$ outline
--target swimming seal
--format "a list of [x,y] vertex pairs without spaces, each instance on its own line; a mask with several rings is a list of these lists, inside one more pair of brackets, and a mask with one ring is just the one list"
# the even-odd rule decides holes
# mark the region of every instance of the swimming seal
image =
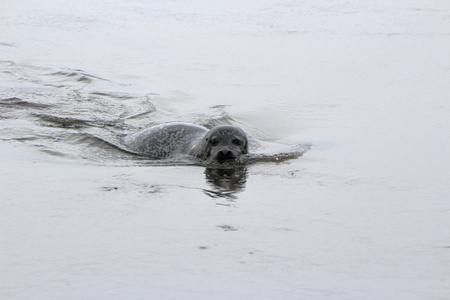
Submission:
[[153,159],[168,159],[190,157],[205,161],[208,160],[219,162],[219,163],[237,161],[244,154],[248,154],[248,141],[246,135],[243,130],[238,127],[227,125],[217,126],[209,130],[205,127],[193,124],[173,122],[159,125],[144,129],[125,137],[124,142],[125,146],[135,153],[147,156]]

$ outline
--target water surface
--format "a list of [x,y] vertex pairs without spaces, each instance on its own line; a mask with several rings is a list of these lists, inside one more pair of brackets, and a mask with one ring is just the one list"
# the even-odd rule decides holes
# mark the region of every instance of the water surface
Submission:
[[[450,293],[449,121],[450,39],[450,6],[442,1],[375,2],[231,1],[218,4],[195,1],[65,1],[2,1],[0,12],[1,85],[0,90],[1,299],[187,299],[271,298],[343,299],[445,299]],[[121,137],[142,128],[171,121],[191,122],[208,127],[226,123],[242,127],[250,137],[250,148],[256,160],[234,169],[208,168],[181,162],[156,162],[129,153],[120,148]]]

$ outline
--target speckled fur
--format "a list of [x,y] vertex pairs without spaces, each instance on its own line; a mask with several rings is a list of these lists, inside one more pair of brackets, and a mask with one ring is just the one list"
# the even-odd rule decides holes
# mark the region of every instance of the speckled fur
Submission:
[[[148,128],[128,136],[124,140],[124,144],[133,152],[138,154],[147,156],[153,159],[181,158],[187,156],[202,160],[217,159],[217,153],[222,149],[234,154],[236,159],[242,154],[248,153],[248,143],[246,135],[240,128],[226,125],[216,127],[208,131],[207,128],[194,124],[174,122],[163,124]],[[212,146],[209,140],[213,137],[220,139],[221,144],[217,146]],[[233,145],[232,141],[238,139],[242,142],[238,145]]]
[[197,125],[184,123],[167,123],[142,130],[128,136],[124,140],[124,144],[131,150],[139,154],[148,156],[155,159],[164,159],[178,155],[189,154],[194,146],[197,144],[208,131],[206,128]]

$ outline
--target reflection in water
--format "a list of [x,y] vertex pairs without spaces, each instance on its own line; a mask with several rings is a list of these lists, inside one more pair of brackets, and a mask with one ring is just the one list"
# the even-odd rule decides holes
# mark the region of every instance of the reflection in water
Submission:
[[247,168],[243,167],[238,167],[234,168],[225,169],[215,168],[206,168],[205,172],[206,182],[213,188],[210,190],[204,190],[205,194],[213,198],[225,198],[229,200],[233,200],[237,199],[236,194],[244,190],[245,186],[247,180],[248,172]]

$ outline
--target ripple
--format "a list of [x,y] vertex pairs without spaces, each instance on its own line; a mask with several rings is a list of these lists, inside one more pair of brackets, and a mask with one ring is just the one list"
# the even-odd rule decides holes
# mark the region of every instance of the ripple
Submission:
[[[13,87],[0,88],[0,121],[13,120],[21,120],[21,126],[3,126],[2,139],[19,141],[38,148],[40,152],[55,156],[86,160],[97,163],[108,163],[112,162],[123,165],[158,166],[199,165],[223,174],[210,177],[214,179],[220,178],[221,182],[215,182],[215,188],[227,183],[226,171],[217,170],[236,170],[247,165],[262,163],[280,163],[299,158],[309,149],[309,145],[302,144],[291,146],[276,145],[266,151],[261,151],[263,142],[249,135],[251,149],[258,148],[259,152],[246,155],[231,163],[219,163],[212,161],[202,162],[182,156],[166,160],[153,160],[147,157],[137,155],[122,145],[122,136],[150,125],[164,122],[168,119],[172,121],[190,121],[208,128],[220,125],[234,125],[244,128],[251,128],[250,125],[239,123],[228,112],[229,105],[215,105],[202,112],[191,114],[186,118],[176,111],[166,110],[154,104],[152,100],[153,94],[137,95],[120,92],[108,85],[110,81],[78,69],[73,69],[19,64],[12,61],[0,61],[0,65]],[[216,188],[210,195],[216,197],[227,197],[225,193]],[[33,83],[32,87],[23,83]],[[86,89],[87,84],[92,87]]]

